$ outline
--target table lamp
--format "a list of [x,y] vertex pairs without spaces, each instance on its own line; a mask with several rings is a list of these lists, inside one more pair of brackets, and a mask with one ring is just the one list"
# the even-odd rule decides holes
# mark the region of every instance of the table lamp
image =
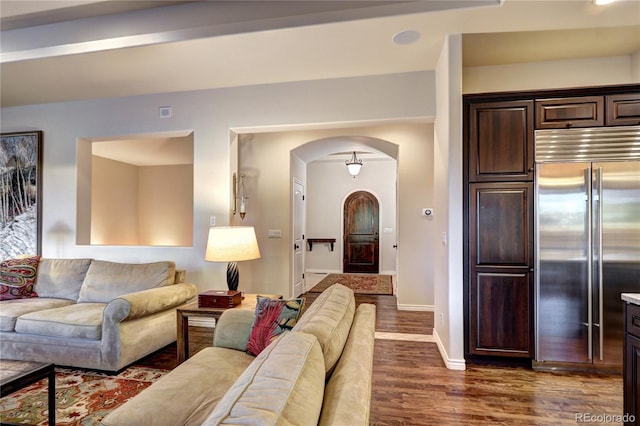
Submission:
[[239,275],[236,262],[240,261],[251,260],[260,258],[260,254],[255,232],[254,228],[249,226],[231,226],[229,227],[210,227],[209,232],[205,257],[205,261],[220,262],[228,262],[227,269],[227,281],[228,289],[236,291],[238,287]]

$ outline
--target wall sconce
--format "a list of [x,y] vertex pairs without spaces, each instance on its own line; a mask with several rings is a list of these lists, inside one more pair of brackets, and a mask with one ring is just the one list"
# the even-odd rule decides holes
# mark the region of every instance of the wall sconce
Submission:
[[356,156],[356,152],[354,150],[351,159],[345,162],[349,172],[352,177],[354,178],[358,175],[363,164],[362,160],[358,160]]
[[236,176],[236,172],[233,175],[232,189],[233,193],[233,214],[235,215],[238,210],[241,219],[243,220],[246,214],[247,201],[248,199],[244,185],[244,181],[245,175],[242,174],[238,180]]

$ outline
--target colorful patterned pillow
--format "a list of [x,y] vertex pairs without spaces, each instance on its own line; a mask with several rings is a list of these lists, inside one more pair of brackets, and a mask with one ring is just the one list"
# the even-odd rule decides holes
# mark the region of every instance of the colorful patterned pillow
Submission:
[[36,277],[40,256],[33,256],[20,259],[11,259],[0,262],[0,300],[5,300],[27,298],[36,297],[38,296],[34,289]]
[[265,348],[270,344],[273,339],[284,332],[292,329],[295,325],[306,300],[302,298],[287,300],[277,299],[273,299],[257,296],[257,301],[254,320],[247,345],[247,352],[252,355],[256,356]]

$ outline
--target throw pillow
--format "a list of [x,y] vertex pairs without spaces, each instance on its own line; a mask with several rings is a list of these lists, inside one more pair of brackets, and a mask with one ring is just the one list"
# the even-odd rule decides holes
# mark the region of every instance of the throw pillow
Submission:
[[38,296],[34,289],[35,282],[40,256],[33,256],[25,258],[4,260],[0,264],[0,300],[18,299],[36,297]]
[[292,329],[295,325],[302,309],[305,299],[301,298],[287,300],[277,299],[273,299],[257,296],[257,301],[254,320],[251,330],[247,347],[247,352],[252,355],[256,356],[265,348],[270,344],[273,339],[284,332]]

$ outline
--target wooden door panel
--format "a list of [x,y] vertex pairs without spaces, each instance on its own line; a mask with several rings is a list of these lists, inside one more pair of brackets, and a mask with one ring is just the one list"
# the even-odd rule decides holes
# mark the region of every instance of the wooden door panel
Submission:
[[471,347],[471,352],[476,355],[521,356],[533,356],[533,314],[531,310],[533,294],[530,274],[526,272],[520,273],[486,272],[475,272],[471,281],[470,315],[475,326],[470,329]]
[[534,164],[533,149],[533,101],[512,101],[508,102],[495,102],[475,104],[470,106],[469,119],[469,181],[533,180],[533,168]]
[[548,99],[536,100],[536,129],[568,128],[575,127],[591,127],[604,125],[604,97],[600,96],[581,97]]
[[640,125],[640,93],[634,93],[632,94],[623,94],[606,96],[606,112],[607,110],[606,123],[607,126],[630,125]]
[[470,256],[471,262],[475,265],[530,266],[533,262],[532,244],[533,232],[533,183],[499,183],[497,184],[472,184],[470,190]]
[[344,228],[343,245],[344,249],[343,262],[343,272],[379,273],[379,207],[377,199],[371,194],[365,191],[359,191],[350,195],[345,202],[344,209]]

